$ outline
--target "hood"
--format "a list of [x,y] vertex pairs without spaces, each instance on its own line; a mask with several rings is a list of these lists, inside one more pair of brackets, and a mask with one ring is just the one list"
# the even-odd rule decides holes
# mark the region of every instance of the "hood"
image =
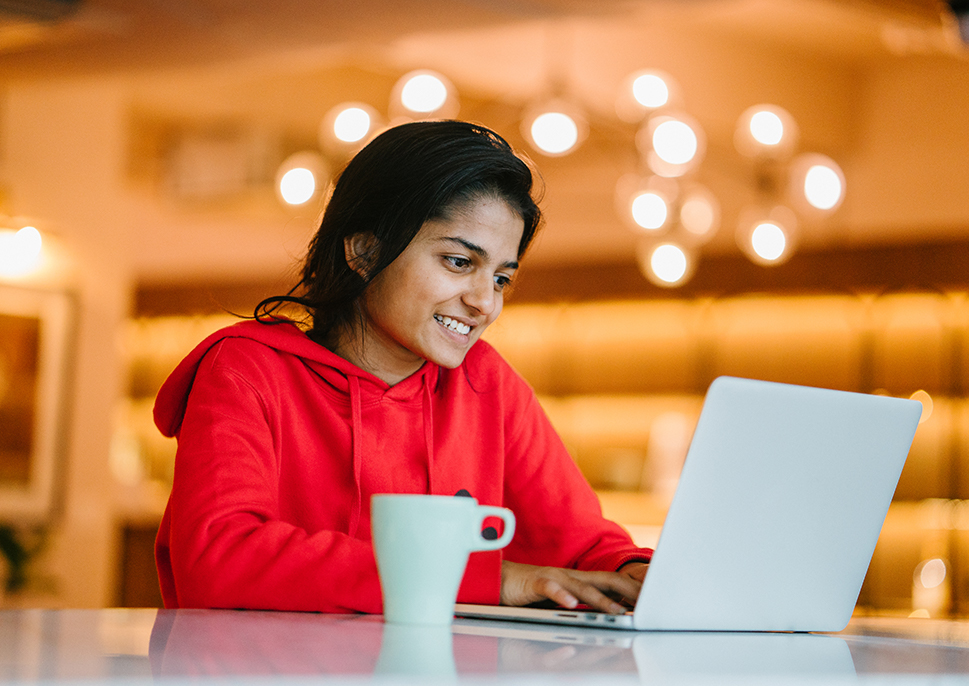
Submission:
[[401,400],[413,398],[423,390],[433,388],[436,383],[439,369],[436,365],[425,363],[418,372],[392,386],[370,373],[337,355],[311,339],[291,321],[286,320],[270,323],[247,320],[215,332],[198,344],[178,365],[163,384],[157,395],[154,407],[154,422],[163,435],[173,438],[178,433],[198,368],[207,352],[222,340],[229,338],[246,338],[300,358],[326,380],[332,388],[349,396],[386,396]]

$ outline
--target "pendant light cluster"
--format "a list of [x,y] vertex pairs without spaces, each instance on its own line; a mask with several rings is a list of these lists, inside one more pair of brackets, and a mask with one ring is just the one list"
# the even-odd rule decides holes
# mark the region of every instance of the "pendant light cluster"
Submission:
[[810,221],[822,218],[834,212],[843,202],[845,191],[845,177],[838,164],[829,157],[816,153],[797,153],[798,126],[788,111],[774,105],[764,104],[751,107],[742,114],[737,123],[734,140],[737,149],[753,166],[757,201],[740,212],[736,237],[739,246],[752,261],[764,265],[776,265],[787,261],[795,250],[799,237],[799,220]]
[[694,273],[697,251],[716,234],[720,222],[720,207],[714,195],[694,178],[706,151],[705,133],[695,119],[683,111],[679,86],[669,75],[659,71],[649,70],[635,73],[628,77],[617,100],[616,111],[621,119],[639,126],[635,140],[639,162],[638,172],[623,176],[617,183],[615,196],[617,213],[633,231],[641,235],[637,252],[641,271],[654,284],[669,287],[685,283]]
[[[682,111],[679,85],[667,74],[657,71],[640,71],[628,77],[615,106],[620,119],[640,125],[636,138],[641,171],[621,178],[616,186],[616,208],[627,225],[642,236],[637,252],[641,270],[651,282],[668,288],[684,284],[694,272],[699,249],[713,237],[720,227],[720,206],[713,194],[693,178],[705,154],[705,136],[697,122]],[[787,110],[765,103],[749,108],[739,117],[734,138],[735,147],[753,166],[757,202],[741,211],[736,232],[737,245],[755,263],[766,266],[781,264],[791,257],[798,240],[799,217],[808,221],[828,215],[839,207],[844,198],[845,178],[839,166],[829,157],[815,153],[797,154],[798,126]]]
[[[652,283],[673,288],[687,282],[695,270],[698,253],[721,228],[721,208],[714,194],[695,179],[706,152],[706,137],[700,124],[683,109],[681,88],[669,74],[656,70],[642,70],[627,77],[615,104],[618,118],[636,126],[637,170],[620,178],[615,189],[616,211],[629,228],[640,236],[637,253],[641,271]],[[780,264],[789,259],[799,240],[799,221],[823,217],[835,211],[844,199],[845,179],[840,167],[831,158],[815,153],[797,154],[798,128],[792,116],[779,106],[764,104],[747,109],[737,121],[734,146],[753,168],[756,202],[741,211],[736,231],[736,243],[751,260],[765,266]],[[344,160],[385,128],[408,120],[454,118],[460,106],[452,83],[440,73],[423,69],[404,74],[393,87],[387,119],[367,103],[347,102],[333,108],[323,117],[319,132],[319,149],[299,152],[286,159],[277,172],[277,192],[282,203],[299,206],[321,197],[331,172],[327,159]],[[546,157],[569,155],[581,145],[590,128],[580,106],[566,97],[549,97],[525,108],[520,131],[530,146]]]
[[455,89],[446,77],[434,71],[422,69],[410,72],[398,80],[393,89],[389,108],[389,121],[370,105],[362,102],[346,102],[335,107],[325,114],[320,125],[318,139],[319,149],[297,152],[286,159],[279,167],[276,176],[276,192],[281,202],[290,206],[302,206],[320,199],[333,172],[328,160],[344,160],[361,148],[376,135],[388,127],[408,120],[450,118],[457,115],[459,105]]

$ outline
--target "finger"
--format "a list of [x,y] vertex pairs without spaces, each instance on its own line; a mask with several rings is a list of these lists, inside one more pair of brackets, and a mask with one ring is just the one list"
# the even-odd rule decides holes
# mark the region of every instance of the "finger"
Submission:
[[593,608],[612,614],[621,614],[625,612],[625,608],[621,605],[604,594],[594,585],[573,579],[574,586],[568,589],[583,603]]
[[547,578],[542,580],[538,593],[564,607],[571,609],[575,608],[579,603],[579,599],[556,581],[552,579]]
[[613,593],[620,597],[630,601],[635,602],[638,597],[642,584],[641,582],[625,574],[608,572],[587,572],[582,574],[582,580],[593,585],[603,591]]
[[630,563],[622,567],[620,573],[628,576],[640,582],[643,582],[648,571],[649,565],[648,563]]

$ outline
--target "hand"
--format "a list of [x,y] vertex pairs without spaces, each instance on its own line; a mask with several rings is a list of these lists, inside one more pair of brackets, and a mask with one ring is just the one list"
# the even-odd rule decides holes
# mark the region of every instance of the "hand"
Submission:
[[626,575],[641,583],[643,582],[649,567],[649,563],[637,562],[631,562],[624,565],[619,569],[619,573]]
[[502,605],[522,606],[542,600],[549,599],[566,608],[574,608],[581,602],[593,608],[613,614],[622,614],[627,609],[612,597],[635,603],[642,583],[630,572],[581,571],[552,567],[542,567],[506,561],[502,561],[500,601]]

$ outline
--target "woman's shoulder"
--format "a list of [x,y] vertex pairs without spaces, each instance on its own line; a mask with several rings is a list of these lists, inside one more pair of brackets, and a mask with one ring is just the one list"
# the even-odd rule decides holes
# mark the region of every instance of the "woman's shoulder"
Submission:
[[490,343],[484,340],[478,340],[468,352],[462,365],[467,379],[472,388],[479,393],[487,393],[513,389],[532,392],[527,383]]

